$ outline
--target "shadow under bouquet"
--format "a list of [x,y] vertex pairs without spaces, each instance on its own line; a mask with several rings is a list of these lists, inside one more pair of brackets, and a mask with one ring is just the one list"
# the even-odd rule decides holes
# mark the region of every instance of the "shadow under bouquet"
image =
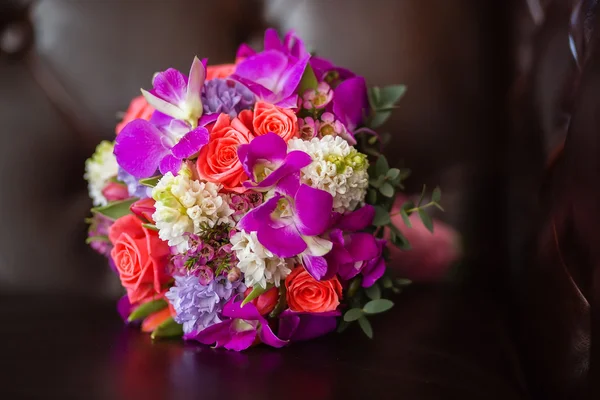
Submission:
[[86,177],[93,202],[88,241],[95,250],[107,256],[126,293],[117,306],[126,322],[139,325],[154,338],[177,337],[239,351],[260,343],[279,348],[296,341],[313,339],[357,322],[368,337],[373,335],[368,316],[388,311],[394,304],[388,298],[409,281],[392,278],[385,265],[390,244],[409,251],[410,245],[391,217],[398,213],[409,227],[411,214],[417,213],[430,231],[434,226],[425,208],[439,205],[440,190],[433,190],[430,201],[406,202],[390,216],[394,200],[410,171],[390,167],[380,151],[384,138],[376,133],[406,89],[401,85],[367,89],[365,79],[323,58],[312,56],[292,31],[282,41],[273,28],[265,32],[264,50],[258,53],[245,44],[239,48],[235,64],[212,66],[195,57],[188,76],[172,68],[154,75],[151,89],[134,99],[118,128],[115,142],[102,142],[86,164]]

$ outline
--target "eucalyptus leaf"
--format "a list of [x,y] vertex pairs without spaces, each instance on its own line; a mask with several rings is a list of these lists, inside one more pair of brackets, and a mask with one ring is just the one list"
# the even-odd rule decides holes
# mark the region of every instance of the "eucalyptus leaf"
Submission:
[[157,176],[150,177],[148,178],[140,179],[139,182],[141,185],[153,188],[157,185],[159,181],[162,177],[163,176],[159,175]]
[[368,98],[371,109],[375,110],[379,104],[380,102],[380,88],[375,86],[368,89]]
[[359,276],[353,279],[350,284],[348,290],[347,297],[352,298],[353,298],[358,291],[361,285],[362,278]]
[[400,286],[408,286],[412,284],[412,281],[408,279],[404,278],[399,278],[397,279],[396,280],[396,284]]
[[396,168],[393,168],[389,169],[386,175],[387,178],[391,180],[393,180],[397,179],[400,175],[400,170]]
[[377,159],[376,164],[376,176],[385,176],[387,173],[389,169],[389,165],[387,159],[382,155]]
[[363,308],[363,311],[368,314],[376,314],[381,313],[387,311],[393,307],[394,303],[387,299],[375,299],[377,300],[372,300],[365,304]]
[[370,204],[374,205],[377,201],[377,191],[372,189],[368,189],[367,196],[367,200],[368,204]]
[[344,321],[349,322],[355,321],[362,317],[364,313],[362,309],[358,308],[352,308],[345,313],[343,319]]
[[400,170],[400,178],[402,181],[407,179],[411,174],[413,172],[409,169],[407,168],[403,168],[401,169]]
[[314,71],[310,65],[307,65],[305,70],[300,81],[298,89],[298,93],[301,97],[305,91],[311,89],[316,89],[318,85],[318,81],[314,72]]
[[338,334],[339,333],[343,333],[346,329],[347,330],[351,323],[345,321],[341,321],[337,329]]
[[380,206],[375,206],[375,215],[373,221],[373,225],[378,226],[383,226],[389,224],[391,221],[389,212],[382,207]]
[[430,215],[423,209],[419,209],[418,212],[420,218],[424,226],[432,233],[433,233],[434,229],[433,221]]
[[381,88],[380,89],[378,106],[378,109],[388,107],[392,107],[403,97],[406,92],[406,85],[398,84],[396,85],[391,85]]
[[374,129],[378,128],[384,124],[389,118],[391,116],[391,112],[389,111],[374,111],[374,113],[371,117],[369,124],[369,128]]
[[126,199],[128,200],[116,201],[112,202],[104,206],[92,208],[91,212],[101,214],[111,219],[115,220],[130,213],[130,207],[138,198]]
[[264,288],[258,285],[256,285],[253,289],[246,297],[242,302],[241,307],[245,306],[247,304],[267,291],[273,287],[273,285],[271,284],[267,284],[266,288]]
[[183,326],[179,324],[171,317],[160,325],[152,332],[151,337],[152,339],[163,338],[170,338],[179,337],[183,336]]
[[385,196],[389,198],[393,197],[394,195],[394,189],[392,185],[388,182],[384,182],[379,189],[380,193]]
[[111,243],[108,237],[106,236],[91,236],[86,239],[86,244],[89,244],[93,242],[99,241]]
[[367,318],[363,316],[359,320],[358,318],[358,322],[365,335],[371,339],[373,338],[373,332],[372,327],[370,323]]
[[380,299],[381,297],[381,290],[378,284],[374,283],[373,285],[367,288],[365,288],[365,293],[369,299],[374,300]]
[[400,212],[400,214],[402,218],[404,223],[408,228],[412,228],[412,223],[406,211],[407,210],[401,209]]
[[379,179],[383,177],[381,176],[377,177],[379,178],[373,178],[369,179],[369,184],[374,187],[377,188],[379,188],[382,184],[384,180],[385,179]]
[[168,307],[168,303],[163,299],[157,299],[142,304],[133,311],[128,318],[129,322],[145,318],[151,314],[161,310]]
[[441,200],[441,190],[439,186],[435,188],[432,193],[432,201],[437,203],[438,202]]
[[142,227],[146,228],[150,230],[156,231],[160,231],[159,230],[156,226],[157,225],[147,223],[143,223],[142,226]]
[[388,276],[384,276],[382,279],[382,283],[384,288],[387,289],[391,288],[393,285],[393,283],[390,277]]
[[387,226],[391,229],[391,234],[390,238],[393,245],[402,250],[407,251],[412,248],[409,241],[399,229],[395,225],[391,224]]

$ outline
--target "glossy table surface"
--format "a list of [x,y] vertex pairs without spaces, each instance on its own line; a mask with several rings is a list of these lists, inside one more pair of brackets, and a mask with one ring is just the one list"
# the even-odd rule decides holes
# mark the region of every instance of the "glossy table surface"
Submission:
[[53,296],[0,296],[0,366],[0,399],[52,398],[69,399],[263,399],[271,398],[302,399],[394,398],[403,399],[524,399],[528,397],[520,376],[517,358],[497,309],[486,302],[444,288],[409,288],[397,298],[396,305],[385,317],[373,318],[374,340],[366,339],[356,326],[341,334],[333,334],[312,342],[298,343],[279,351],[259,346],[244,353],[235,353],[179,341],[152,342],[148,336],[122,325],[113,303]]

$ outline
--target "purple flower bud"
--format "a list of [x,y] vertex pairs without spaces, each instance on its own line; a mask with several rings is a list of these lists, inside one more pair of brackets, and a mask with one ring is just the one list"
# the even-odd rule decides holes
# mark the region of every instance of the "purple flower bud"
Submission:
[[212,269],[210,267],[206,266],[201,266],[195,271],[195,275],[197,275],[200,283],[202,285],[207,285],[214,280],[214,273]]
[[330,103],[333,98],[334,93],[328,83],[324,82],[318,84],[317,89],[309,89],[305,91],[302,97],[303,101],[303,108],[310,110],[315,109],[319,110],[323,109]]
[[232,267],[227,275],[227,280],[230,282],[235,282],[239,280],[241,276],[241,272],[239,268],[237,267]]
[[233,208],[234,212],[234,216],[246,215],[250,205],[248,199],[243,195],[234,195],[231,200],[231,207]]
[[201,249],[199,251],[199,259],[202,260],[202,264],[205,264],[213,260],[215,253],[214,249],[211,245],[203,244]]
[[344,125],[338,120],[336,120],[334,115],[329,112],[325,112],[321,117],[321,121],[317,123],[319,136],[322,137],[329,135],[346,137],[348,134],[346,129]]
[[303,140],[309,140],[315,137],[317,133],[317,130],[315,124],[315,120],[311,117],[306,117],[306,118],[298,120],[300,138]]

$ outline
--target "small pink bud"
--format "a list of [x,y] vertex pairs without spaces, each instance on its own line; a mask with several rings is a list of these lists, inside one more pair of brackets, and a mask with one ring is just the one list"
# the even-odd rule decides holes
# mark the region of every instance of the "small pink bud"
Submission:
[[102,193],[109,202],[113,201],[117,201],[126,199],[130,197],[126,186],[122,184],[115,182],[111,182],[106,185],[102,191]]
[[227,280],[231,282],[234,282],[239,280],[241,276],[241,272],[239,268],[237,267],[232,267],[228,273],[227,276]]
[[145,199],[139,200],[135,202],[130,206],[130,210],[137,216],[151,223],[154,223],[152,216],[156,210],[154,205],[155,201],[149,197]]

